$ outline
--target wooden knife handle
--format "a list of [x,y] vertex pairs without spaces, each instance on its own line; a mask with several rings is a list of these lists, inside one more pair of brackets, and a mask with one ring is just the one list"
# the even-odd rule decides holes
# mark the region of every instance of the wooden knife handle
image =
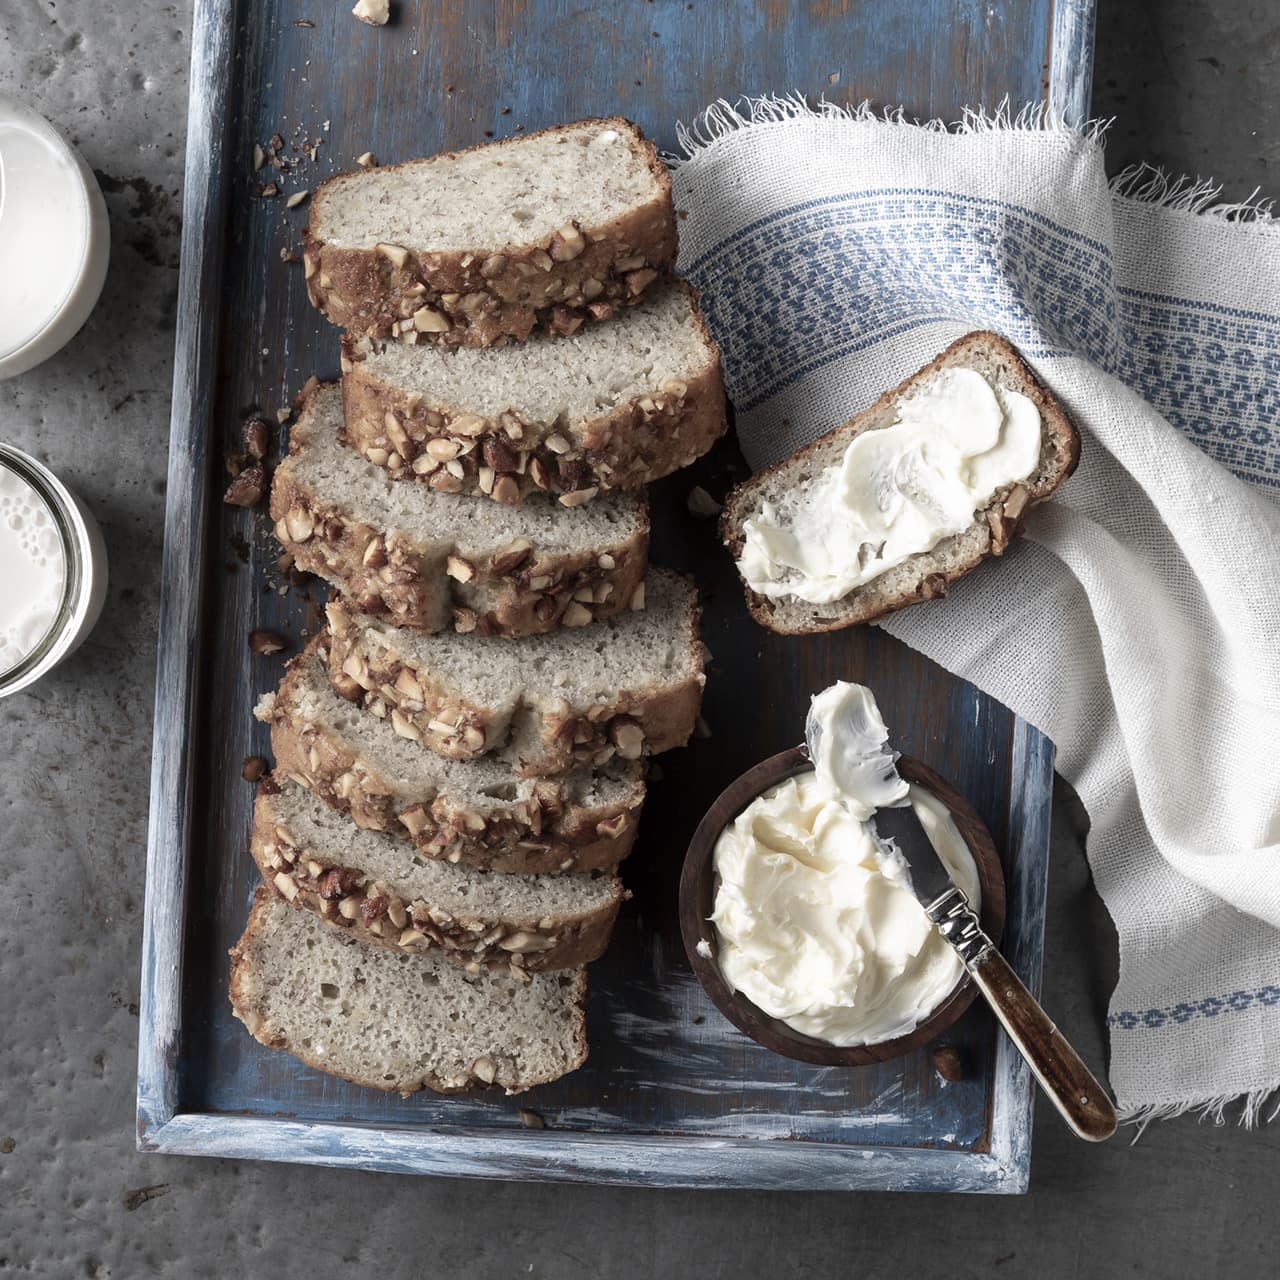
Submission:
[[1010,1037],[1029,1064],[1034,1076],[1075,1133],[1085,1140],[1097,1142],[1109,1138],[1117,1128],[1117,1117],[1112,1102],[1104,1089],[1016,975],[1004,957],[992,945],[969,964],[970,972]]

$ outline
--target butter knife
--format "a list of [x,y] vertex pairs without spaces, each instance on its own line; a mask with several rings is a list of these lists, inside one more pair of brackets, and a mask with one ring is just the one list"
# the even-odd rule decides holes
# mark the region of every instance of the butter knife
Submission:
[[874,825],[881,840],[891,839],[908,862],[913,892],[946,941],[956,950],[973,980],[1053,1104],[1079,1138],[1096,1142],[1110,1138],[1117,1126],[1116,1113],[1107,1092],[1088,1069],[983,930],[964,892],[955,884],[911,806],[877,809]]

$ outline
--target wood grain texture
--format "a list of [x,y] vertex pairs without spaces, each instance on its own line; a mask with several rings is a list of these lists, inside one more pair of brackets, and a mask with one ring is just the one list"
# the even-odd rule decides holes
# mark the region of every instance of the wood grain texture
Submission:
[[1046,59],[1044,98],[1052,110],[1068,125],[1083,125],[1088,119],[1091,101],[1095,35],[1095,10],[1092,0],[1053,0],[1049,53]]
[[[655,487],[654,562],[693,571],[702,587],[711,664],[705,711],[713,735],[662,759],[626,880],[633,893],[605,958],[591,969],[591,1060],[581,1072],[519,1100],[546,1116],[548,1129],[522,1132],[513,1100],[375,1097],[259,1047],[229,1018],[226,952],[243,923],[255,877],[246,847],[253,788],[239,779],[242,758],[268,746],[250,708],[279,678],[285,657],[250,656],[247,631],[266,626],[301,643],[319,624],[319,588],[284,590],[265,516],[222,506],[222,455],[251,408],[273,416],[309,375],[337,372],[337,334],[307,305],[300,266],[280,259],[297,248],[307,204],[288,211],[284,200],[371,151],[388,162],[590,114],[627,113],[670,148],[676,123],[718,96],[796,88],[816,96],[903,104],[919,115],[955,115],[965,103],[1036,99],[1052,20],[1048,2],[828,5],[657,2],[587,7],[561,1],[400,3],[400,21],[383,31],[362,27],[346,10],[291,0],[197,2],[157,698],[139,1077],[139,1142],[146,1148],[496,1177],[531,1176],[680,1185],[860,1186],[1013,1191],[1025,1188],[1030,1148],[1029,1076],[984,1011],[972,1008],[948,1035],[971,1064],[966,1080],[942,1087],[925,1052],[854,1072],[807,1066],[767,1054],[722,1021],[684,964],[675,897],[680,857],[706,805],[737,773],[795,742],[808,696],[841,677],[873,686],[899,747],[957,782],[1005,853],[1009,901],[1006,954],[1033,991],[1038,987],[1052,747],[1003,709],[873,629],[797,640],[764,634],[751,624],[712,523],[689,516],[684,501],[693,482],[720,493],[745,471],[728,442],[702,464]],[[290,170],[253,172],[252,150],[278,132]],[[280,198],[259,198],[256,183],[279,180]]]

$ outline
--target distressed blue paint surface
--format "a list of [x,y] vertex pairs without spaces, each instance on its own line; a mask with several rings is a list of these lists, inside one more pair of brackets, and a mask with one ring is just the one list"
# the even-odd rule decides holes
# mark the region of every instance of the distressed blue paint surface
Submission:
[[[277,551],[262,520],[222,507],[220,453],[251,405],[273,413],[311,373],[336,374],[336,333],[307,307],[300,270],[282,263],[306,216],[252,196],[251,148],[278,130],[287,142],[320,139],[319,158],[283,179],[286,195],[349,165],[366,149],[389,161],[588,114],[626,113],[669,148],[676,123],[719,95],[792,89],[952,116],[968,103],[1040,98],[1050,28],[1072,32],[1071,74],[1047,77],[1081,109],[1089,81],[1079,53],[1092,21],[1072,25],[1041,3],[814,5],[676,2],[585,7],[554,0],[523,4],[402,5],[407,26],[376,33],[353,22],[342,5],[320,11],[279,0],[237,8],[244,25],[229,20],[223,0],[201,0],[197,9],[153,781],[139,1080],[139,1141],[154,1149],[358,1165],[409,1171],[659,1183],[1018,1191],[1025,1188],[1031,1143],[1028,1074],[983,1010],[974,1008],[946,1039],[962,1046],[971,1069],[961,1084],[942,1085],[923,1053],[880,1067],[838,1072],[775,1059],[726,1026],[691,978],[677,936],[674,887],[685,843],[707,803],[743,768],[797,740],[806,697],[839,676],[873,685],[899,745],[953,779],[991,826],[1010,876],[1006,952],[1034,990],[1039,977],[1053,748],[997,705],[872,629],[795,641],[762,633],[748,621],[731,567],[708,524],[688,517],[683,500],[691,482],[723,489],[738,464],[730,449],[654,491],[654,561],[693,570],[707,597],[703,634],[714,656],[704,709],[714,736],[663,758],[626,880],[633,893],[606,958],[591,968],[591,1060],[582,1072],[516,1100],[384,1096],[335,1081],[254,1043],[229,1016],[225,951],[241,929],[255,876],[246,849],[251,789],[238,779],[243,755],[268,748],[250,706],[279,677],[280,661],[248,658],[244,638],[250,626],[273,626],[296,638],[317,626],[317,600],[265,590]],[[518,1106],[537,1108],[554,1127],[532,1133],[519,1128]]]

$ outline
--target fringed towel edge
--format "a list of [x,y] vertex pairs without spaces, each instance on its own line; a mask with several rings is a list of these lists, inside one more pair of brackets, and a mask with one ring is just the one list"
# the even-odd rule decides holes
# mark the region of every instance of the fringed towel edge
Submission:
[[939,117],[923,120],[908,116],[903,107],[874,108],[867,99],[856,105],[831,102],[824,97],[813,103],[797,90],[790,93],[753,97],[745,95],[733,102],[723,98],[711,104],[690,121],[677,123],[678,153],[662,156],[670,168],[679,168],[719,142],[745,128],[777,124],[796,119],[829,119],[862,125],[914,128],[928,132],[960,135],[1010,131],[1064,136],[1086,145],[1101,145],[1112,120],[1096,119],[1077,125],[1068,125],[1059,113],[1051,111],[1045,103],[1028,103],[1015,112],[1007,97],[993,108],[966,108],[959,120],[949,122]]
[[1228,1123],[1227,1111],[1238,1104],[1240,1109],[1235,1123],[1241,1128],[1252,1129],[1263,1123],[1271,1123],[1280,1112],[1280,1100],[1264,1118],[1263,1113],[1267,1104],[1280,1088],[1280,1084],[1272,1084],[1241,1094],[1222,1095],[1199,1099],[1187,1099],[1117,1108],[1121,1124],[1137,1128],[1132,1141],[1137,1142],[1151,1122],[1193,1114],[1202,1122],[1207,1120],[1216,1126],[1222,1126]]
[[[813,103],[797,90],[790,93],[716,100],[690,121],[676,123],[678,153],[664,153],[663,159],[672,170],[679,169],[745,129],[778,125],[797,119],[832,120],[874,128],[893,127],[956,135],[1013,132],[1061,137],[1083,147],[1103,147],[1113,119],[1096,118],[1077,125],[1070,124],[1043,102],[1026,104],[1015,111],[1007,97],[993,108],[966,108],[959,120],[949,122],[939,117],[923,120],[908,116],[903,107],[874,108],[867,99],[856,105],[831,102],[824,97]],[[1211,179],[1172,176],[1157,167],[1143,163],[1130,166],[1109,181],[1113,197],[1175,213],[1215,219],[1238,226],[1274,230],[1277,223],[1273,200],[1261,197],[1259,188],[1243,201],[1221,202],[1222,185]]]
[[1128,167],[1110,180],[1111,192],[1116,198],[1155,206],[1173,212],[1217,219],[1234,224],[1275,228],[1274,199],[1263,198],[1258,187],[1243,201],[1221,202],[1222,185],[1212,179],[1192,178],[1187,175],[1174,177],[1154,165],[1139,163]]

